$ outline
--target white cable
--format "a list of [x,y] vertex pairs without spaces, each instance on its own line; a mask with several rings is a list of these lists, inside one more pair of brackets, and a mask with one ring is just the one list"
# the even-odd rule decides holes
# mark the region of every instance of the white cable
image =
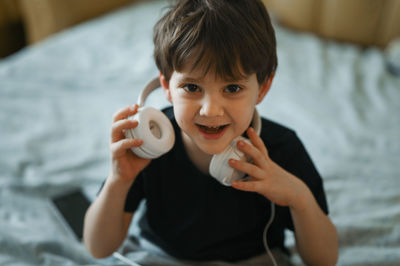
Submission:
[[121,254],[117,252],[114,252],[113,254],[113,258],[114,257],[119,260],[131,266],[140,266],[140,265],[132,261],[126,257]]
[[271,200],[271,206],[270,217],[268,222],[265,227],[263,234],[263,240],[264,246],[268,255],[270,258],[274,266],[278,266],[278,265],[270,249],[269,248],[267,241],[267,236],[268,230],[272,223],[275,215],[275,206],[273,202]]

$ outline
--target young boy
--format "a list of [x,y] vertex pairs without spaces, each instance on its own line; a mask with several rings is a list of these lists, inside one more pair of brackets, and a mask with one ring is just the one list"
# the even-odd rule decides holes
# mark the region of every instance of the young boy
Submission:
[[[260,0],[182,0],[176,2],[157,23],[154,29],[155,60],[160,73],[159,80],[172,107],[164,110],[174,127],[176,138],[175,144],[171,151],[156,159],[151,160],[138,157],[129,149],[142,145],[143,141],[139,139],[125,139],[123,131],[138,126],[138,121],[126,119],[137,112],[137,106],[129,106],[115,113],[111,133],[111,170],[97,198],[89,209],[85,217],[84,236],[85,244],[94,257],[105,257],[111,255],[125,239],[134,214],[141,200],[146,198],[146,211],[141,224],[141,237],[150,241],[175,258],[193,261],[206,261],[213,260],[237,262],[264,254],[263,231],[272,214],[271,201],[276,206],[274,219],[268,231],[267,240],[269,248],[284,250],[284,229],[294,230],[299,254],[305,263],[311,265],[335,265],[338,255],[338,241],[336,231],[327,214],[327,205],[321,179],[302,144],[293,131],[269,120],[263,119],[260,136],[250,125],[255,111],[255,106],[261,102],[270,89],[277,65],[275,34],[265,7]],[[252,144],[240,140],[236,146],[251,159],[251,163],[230,159],[229,166],[248,175],[248,179],[233,182],[231,186],[224,186],[211,176],[208,169],[212,155],[220,153],[237,137],[245,134]]]

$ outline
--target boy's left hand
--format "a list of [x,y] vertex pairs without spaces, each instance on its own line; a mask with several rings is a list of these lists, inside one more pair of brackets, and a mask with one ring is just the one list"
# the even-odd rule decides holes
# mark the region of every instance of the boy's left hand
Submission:
[[297,196],[301,195],[304,184],[301,180],[285,170],[273,161],[271,159],[268,154],[268,151],[260,137],[256,133],[253,128],[248,128],[247,134],[253,145],[247,143],[243,141],[238,141],[238,148],[252,158],[253,163],[245,162],[232,159],[229,160],[229,165],[234,168],[249,175],[249,179],[245,181],[233,181],[231,186],[239,190],[259,193],[276,204],[283,206],[293,206],[296,202]]

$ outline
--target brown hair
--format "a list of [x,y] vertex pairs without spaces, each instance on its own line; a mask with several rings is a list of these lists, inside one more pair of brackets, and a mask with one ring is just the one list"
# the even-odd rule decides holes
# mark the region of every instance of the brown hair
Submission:
[[173,4],[162,18],[155,24],[153,37],[154,45],[154,55],[156,64],[160,72],[169,80],[174,70],[180,71],[189,58],[194,60],[193,69],[200,67],[204,70],[204,74],[211,70],[219,77],[232,80],[239,79],[246,75],[256,73],[258,82],[262,84],[276,69],[277,65],[276,44],[275,33],[265,6],[260,0],[178,0]]

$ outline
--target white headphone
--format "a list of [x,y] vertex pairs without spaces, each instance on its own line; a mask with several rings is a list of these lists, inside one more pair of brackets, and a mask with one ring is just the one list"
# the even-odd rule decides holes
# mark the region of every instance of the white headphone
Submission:
[[[139,108],[136,114],[127,118],[139,121],[137,128],[126,130],[124,132],[126,138],[138,138],[143,140],[143,144],[139,147],[131,148],[133,152],[140,157],[150,159],[157,158],[166,153],[173,147],[175,140],[174,130],[172,124],[164,113],[152,107],[144,106],[145,98],[154,90],[160,86],[159,78],[155,78],[149,82],[139,96],[138,101]],[[233,140],[227,148],[221,153],[214,155],[211,160],[209,168],[210,174],[224,185],[231,186],[231,182],[243,178],[245,174],[236,170],[229,166],[228,160],[232,158],[238,160],[245,161],[249,161],[246,155],[241,151],[237,149],[237,141],[242,140],[251,144],[250,140],[240,136]],[[252,125],[259,136],[261,129],[261,118],[255,108]]]

